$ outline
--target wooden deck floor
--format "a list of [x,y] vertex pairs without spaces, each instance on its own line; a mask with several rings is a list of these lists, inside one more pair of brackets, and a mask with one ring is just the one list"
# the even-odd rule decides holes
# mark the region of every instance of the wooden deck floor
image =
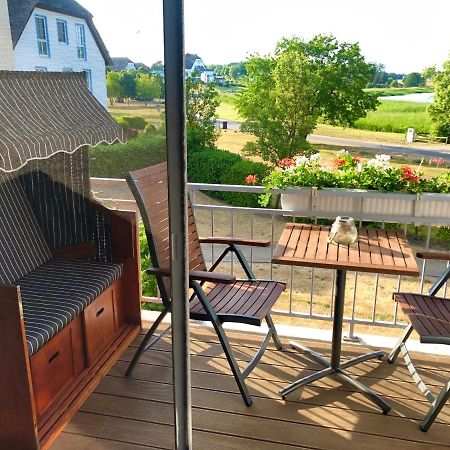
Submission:
[[[366,449],[405,450],[450,448],[450,406],[446,406],[429,432],[421,433],[417,423],[428,407],[413,383],[400,357],[396,365],[375,361],[362,364],[349,371],[381,394],[392,404],[393,411],[385,417],[361,395],[354,393],[350,387],[328,378],[293,393],[285,403],[278,395],[279,389],[298,377],[320,369],[307,359],[291,351],[277,352],[272,346],[266,353],[261,363],[247,380],[254,400],[250,409],[244,406],[216,337],[209,329],[192,328],[193,436],[194,448],[202,450],[285,450],[297,448],[332,450]],[[173,449],[173,422],[170,342],[166,337],[142,358],[131,380],[122,376],[135,348],[129,348],[53,445],[50,450],[116,450]],[[425,379],[432,386],[439,386],[450,377],[450,359],[420,354],[414,357],[426,374]],[[240,361],[248,361],[258,342],[260,336],[235,332],[230,335]],[[345,357],[352,357],[368,350],[356,345],[345,345]],[[328,354],[329,343],[308,342],[312,348]]]

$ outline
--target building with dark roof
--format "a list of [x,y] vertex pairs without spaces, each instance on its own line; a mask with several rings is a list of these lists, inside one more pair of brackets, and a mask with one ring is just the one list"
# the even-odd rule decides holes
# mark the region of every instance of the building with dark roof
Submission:
[[99,33],[94,24],[92,14],[75,0],[0,0],[0,41],[3,47],[0,51],[0,69],[7,70],[29,71],[84,72],[89,88],[103,105],[107,106],[105,71],[106,66],[112,63],[106,47]]
[[144,69],[149,71],[150,69],[148,66],[143,63],[137,62],[138,63],[133,62],[130,58],[126,57],[112,57],[111,59],[112,65],[111,63],[110,69],[114,71],[131,70],[135,70]]

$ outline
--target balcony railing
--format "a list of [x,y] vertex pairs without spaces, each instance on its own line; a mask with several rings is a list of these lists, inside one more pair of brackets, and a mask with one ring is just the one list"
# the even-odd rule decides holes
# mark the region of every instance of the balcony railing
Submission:
[[[380,227],[401,227],[407,234],[413,248],[422,250],[430,248],[447,250],[448,244],[444,238],[436,237],[443,226],[450,226],[450,196],[439,194],[414,195],[342,190],[290,189],[286,191],[271,191],[276,194],[280,193],[297,194],[301,199],[301,208],[296,210],[260,208],[233,207],[207,197],[202,193],[210,191],[243,192],[260,195],[265,189],[261,187],[199,184],[189,183],[189,189],[201,236],[222,235],[269,239],[272,247],[265,249],[244,249],[257,277],[278,279],[289,282],[287,292],[276,305],[275,314],[295,318],[331,321],[333,316],[334,272],[324,269],[279,266],[271,264],[271,257],[286,222],[308,218],[315,223],[324,219],[332,219],[341,213],[351,213],[360,226],[376,223]],[[432,264],[422,261],[420,278],[359,273],[348,273],[344,322],[349,324],[349,337],[353,338],[356,325],[392,327],[399,327],[404,325],[396,304],[392,300],[392,292],[399,290],[424,293],[445,266],[445,262]],[[124,180],[93,178],[94,191],[110,206],[128,209],[136,206]],[[217,245],[206,244],[203,248],[206,260],[213,261],[223,250]],[[229,266],[222,268],[240,276],[240,269],[231,256],[223,262]],[[385,206],[386,198],[392,202],[391,206]]]

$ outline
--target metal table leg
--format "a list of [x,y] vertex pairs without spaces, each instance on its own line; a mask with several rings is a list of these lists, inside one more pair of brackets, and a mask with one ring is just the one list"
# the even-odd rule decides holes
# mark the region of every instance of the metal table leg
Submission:
[[331,375],[335,375],[340,379],[350,384],[364,395],[370,400],[382,409],[383,413],[387,414],[391,408],[380,396],[363,384],[351,377],[344,369],[368,360],[382,357],[384,352],[378,351],[356,357],[341,364],[342,333],[345,295],[346,270],[337,270],[334,306],[333,331],[331,354],[330,362],[316,352],[297,342],[290,342],[291,347],[306,354],[310,358],[324,366],[325,368],[316,373],[295,381],[280,391],[281,397],[285,398],[288,394],[305,385]]

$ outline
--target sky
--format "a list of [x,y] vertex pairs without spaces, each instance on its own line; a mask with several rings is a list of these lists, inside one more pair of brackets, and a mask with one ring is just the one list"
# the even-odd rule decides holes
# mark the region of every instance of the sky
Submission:
[[[435,64],[439,67],[450,55],[450,28],[448,21],[450,14],[450,0],[291,0],[185,0],[185,44],[186,52],[198,54],[206,64],[227,63],[244,60],[252,53],[267,54],[273,52],[276,44],[281,38],[295,36],[308,39],[319,33],[333,34],[341,41],[358,42],[367,61],[385,64],[387,71],[402,73],[418,71]],[[163,58],[162,0],[77,0],[94,15],[94,21],[112,57],[127,56],[135,62],[143,62],[148,65]]]

